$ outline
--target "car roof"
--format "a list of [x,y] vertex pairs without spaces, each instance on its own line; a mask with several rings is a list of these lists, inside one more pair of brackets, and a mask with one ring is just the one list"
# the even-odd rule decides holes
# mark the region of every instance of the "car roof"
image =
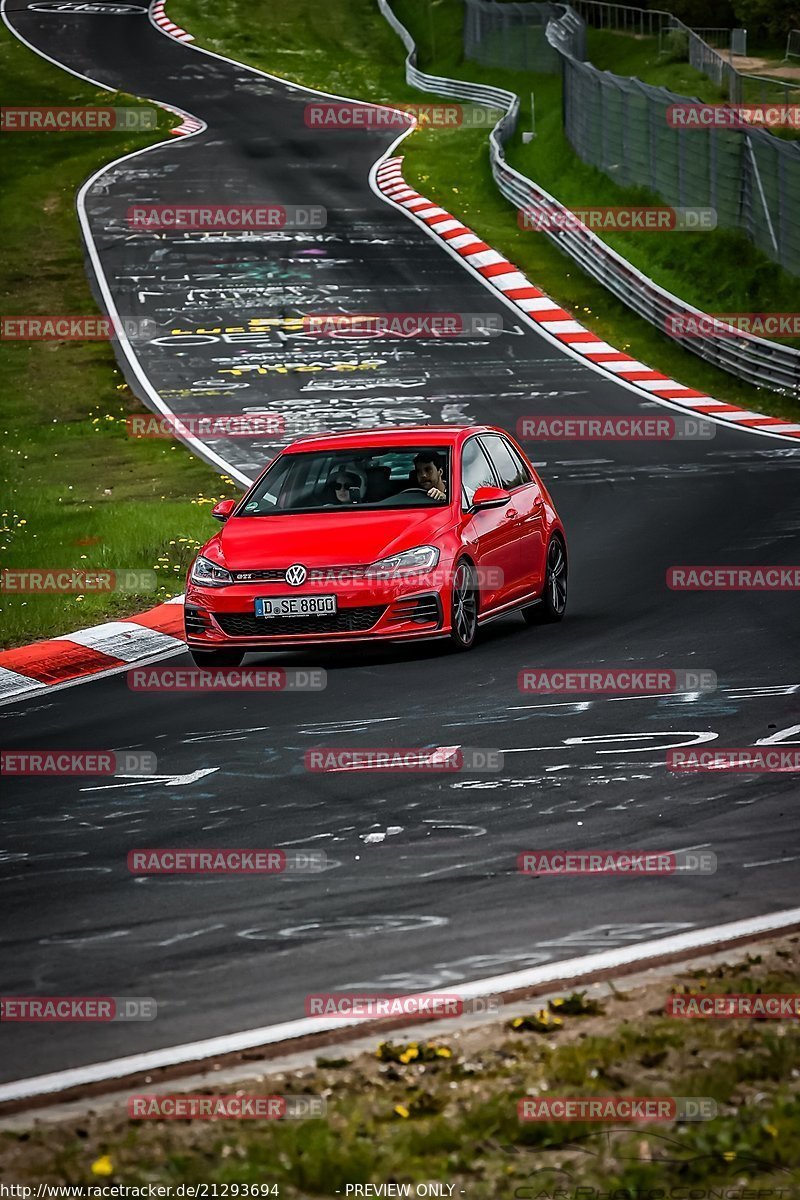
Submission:
[[338,449],[357,450],[378,443],[382,446],[431,446],[458,446],[468,437],[476,433],[505,432],[499,428],[486,425],[423,425],[419,426],[398,426],[375,427],[369,429],[347,430],[336,433],[304,436],[285,447],[283,453],[298,453],[316,450],[334,450]]

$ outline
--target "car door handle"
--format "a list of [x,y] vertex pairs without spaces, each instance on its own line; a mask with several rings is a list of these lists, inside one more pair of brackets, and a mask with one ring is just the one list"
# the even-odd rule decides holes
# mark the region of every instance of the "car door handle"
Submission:
[[541,497],[537,496],[534,500],[532,506],[534,510],[540,510],[543,506],[543,501]]
[[512,519],[517,518],[519,514],[518,514],[517,510],[512,507],[506,511],[505,516],[508,519]]

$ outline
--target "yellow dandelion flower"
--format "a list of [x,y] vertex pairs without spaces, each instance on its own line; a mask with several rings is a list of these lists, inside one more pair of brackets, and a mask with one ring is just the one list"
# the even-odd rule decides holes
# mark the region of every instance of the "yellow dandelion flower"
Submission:
[[114,1170],[113,1164],[111,1158],[107,1155],[103,1155],[93,1162],[91,1166],[91,1170],[94,1175],[106,1177],[112,1175]]

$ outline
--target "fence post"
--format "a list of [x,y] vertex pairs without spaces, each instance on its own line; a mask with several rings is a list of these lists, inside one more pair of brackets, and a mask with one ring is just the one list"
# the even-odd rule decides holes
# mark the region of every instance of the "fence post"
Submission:
[[745,134],[747,146],[758,191],[765,217],[767,226],[774,249],[780,259],[778,243],[776,239],[770,214],[762,184],[757,161],[752,145],[752,141],[749,135]]
[[[655,104],[647,103],[648,119],[649,163],[650,169],[650,184],[651,188],[654,192],[658,192],[657,181],[657,172],[656,167],[658,146],[657,141],[656,126],[657,110]],[[664,116],[661,112],[658,116]]]
[[708,138],[709,154],[707,158],[709,193],[710,206],[717,212],[717,188],[718,184],[717,173],[717,140],[713,135],[709,134]]

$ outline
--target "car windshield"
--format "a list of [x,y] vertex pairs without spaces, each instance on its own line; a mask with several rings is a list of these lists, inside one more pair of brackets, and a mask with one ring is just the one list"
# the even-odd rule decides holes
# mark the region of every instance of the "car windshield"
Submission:
[[449,447],[416,445],[291,453],[280,455],[247,497],[238,517],[277,515],[290,513],[333,512],[351,509],[367,510],[441,506],[450,500],[451,459]]

